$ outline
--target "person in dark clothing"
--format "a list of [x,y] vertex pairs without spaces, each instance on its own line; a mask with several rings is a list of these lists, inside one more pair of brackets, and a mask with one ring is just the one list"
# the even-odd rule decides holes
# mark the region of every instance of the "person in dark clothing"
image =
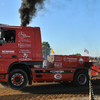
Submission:
[[12,43],[14,43],[15,42],[14,37],[15,36],[11,36],[11,39],[7,42]]

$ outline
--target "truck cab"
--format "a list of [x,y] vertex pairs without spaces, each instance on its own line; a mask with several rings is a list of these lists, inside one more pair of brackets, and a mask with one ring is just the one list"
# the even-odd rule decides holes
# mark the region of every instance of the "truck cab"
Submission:
[[[1,24],[0,25],[0,82],[7,82],[10,84],[12,84],[8,82],[10,80],[9,77],[10,73],[17,69],[23,70],[27,75],[27,79],[29,80],[29,83],[33,83],[30,81],[32,81],[31,70],[29,69],[34,67],[34,65],[42,65],[42,50],[41,37],[40,28],[38,27],[26,27],[16,26],[12,26]],[[17,76],[17,80],[20,80],[21,78],[22,77],[18,78]],[[10,40],[13,39],[13,41]],[[17,73],[16,70],[15,72]]]

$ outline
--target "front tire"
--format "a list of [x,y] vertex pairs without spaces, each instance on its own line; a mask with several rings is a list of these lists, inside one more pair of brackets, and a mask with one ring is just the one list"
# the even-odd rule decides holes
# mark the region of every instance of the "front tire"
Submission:
[[81,71],[76,72],[74,79],[74,82],[76,86],[87,86],[89,81],[89,79],[88,72],[84,70],[79,70]]
[[18,69],[14,69],[16,70],[11,71],[9,75],[8,84],[12,89],[16,90],[20,90],[24,88],[26,86],[28,79],[26,72],[22,71],[24,70]]

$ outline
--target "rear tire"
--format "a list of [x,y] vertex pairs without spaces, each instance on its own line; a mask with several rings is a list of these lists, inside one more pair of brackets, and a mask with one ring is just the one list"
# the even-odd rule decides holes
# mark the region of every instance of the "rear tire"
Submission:
[[14,69],[16,70],[11,71],[9,75],[8,84],[12,89],[16,90],[20,90],[24,88],[26,86],[28,79],[26,72],[22,71],[24,70],[18,69]]
[[87,86],[89,82],[89,79],[88,72],[83,70],[79,70],[81,71],[76,72],[74,79],[74,82],[76,86]]

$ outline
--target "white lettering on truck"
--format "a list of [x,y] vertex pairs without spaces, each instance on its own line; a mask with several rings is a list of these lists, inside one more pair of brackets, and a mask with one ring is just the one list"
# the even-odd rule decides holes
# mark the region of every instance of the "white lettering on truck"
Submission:
[[77,62],[77,58],[71,58],[67,57],[67,62]]
[[54,64],[55,68],[62,68],[62,62],[55,62]]
[[[26,35],[24,32],[20,31],[18,34],[18,36],[20,40],[17,42],[31,42],[29,39],[31,36]],[[26,38],[26,39],[25,40],[25,38]]]
[[14,54],[16,52],[13,50],[2,50],[2,54]]
[[64,71],[60,70],[51,70],[50,73],[64,73]]
[[20,48],[31,47],[31,44],[30,44],[18,43],[18,47]]
[[28,49],[26,50],[23,49],[18,52],[20,53],[31,53]]

